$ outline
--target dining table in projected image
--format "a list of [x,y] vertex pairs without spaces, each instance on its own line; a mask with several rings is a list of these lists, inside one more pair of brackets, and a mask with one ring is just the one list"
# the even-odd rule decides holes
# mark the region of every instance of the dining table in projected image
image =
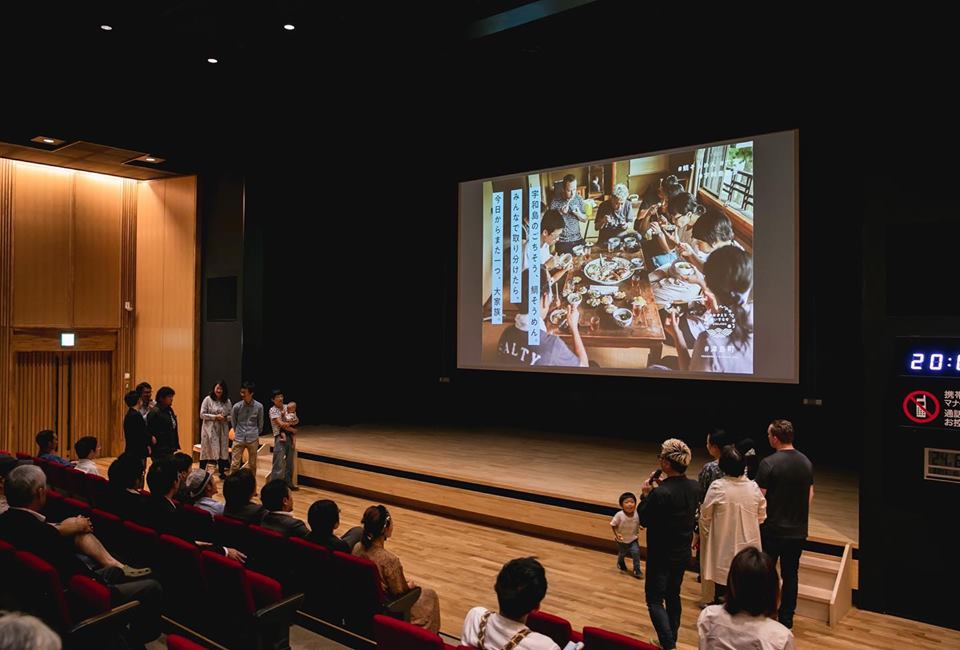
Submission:
[[[648,277],[649,271],[637,237],[635,247],[628,248],[622,241],[616,251],[605,244],[585,245],[582,255],[570,255],[570,267],[554,288],[560,290],[559,305],[555,299],[545,314],[549,331],[570,342],[572,338],[564,313],[572,295],[579,296],[580,321],[579,328],[584,345],[588,347],[641,348],[660,347],[664,340],[664,327],[656,305]],[[520,304],[504,302],[504,323],[512,323],[520,308]],[[490,314],[489,301],[484,307],[485,317]],[[614,313],[609,313],[608,305],[615,307]],[[509,297],[509,286],[503,294]]]

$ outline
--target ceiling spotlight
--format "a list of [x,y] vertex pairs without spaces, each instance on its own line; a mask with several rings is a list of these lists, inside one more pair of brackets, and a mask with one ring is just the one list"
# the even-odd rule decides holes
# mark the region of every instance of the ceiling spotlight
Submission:
[[208,58],[207,61],[209,63],[214,64],[218,63],[218,59],[214,58]]
[[59,146],[64,144],[66,142],[64,140],[48,136],[37,136],[32,138],[31,137],[31,141],[39,144],[46,145],[50,145]]
[[149,157],[147,157],[143,159],[147,162],[154,163],[156,162],[156,158],[147,156]]
[[283,26],[285,30],[289,31],[293,31],[295,28],[296,27],[292,24],[286,24]]
[[110,25],[106,24],[102,24],[101,26],[100,24],[100,29],[106,31],[112,31],[113,27]]
[[55,142],[55,140],[51,138],[42,138],[42,141],[46,144],[54,144]]

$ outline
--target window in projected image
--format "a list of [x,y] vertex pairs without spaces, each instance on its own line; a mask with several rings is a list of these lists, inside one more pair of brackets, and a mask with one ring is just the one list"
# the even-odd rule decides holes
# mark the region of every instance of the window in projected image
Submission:
[[[580,372],[627,374],[655,372],[682,375],[762,376],[775,380],[796,375],[788,362],[758,374],[755,328],[765,325],[755,321],[756,288],[755,231],[767,228],[793,250],[794,203],[792,195],[767,210],[761,200],[767,167],[755,168],[755,141],[746,141],[480,181],[477,196],[484,223],[476,287],[479,291],[480,351],[476,367],[527,370],[581,368]],[[783,342],[795,345],[795,311],[781,310],[768,324],[786,328]],[[794,285],[781,287],[783,305],[794,304]],[[792,166],[769,175],[779,182],[794,173]]]

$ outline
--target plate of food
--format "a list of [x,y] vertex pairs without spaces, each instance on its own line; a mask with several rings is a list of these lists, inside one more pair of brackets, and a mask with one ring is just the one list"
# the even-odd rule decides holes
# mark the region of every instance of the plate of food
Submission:
[[635,257],[630,259],[630,263],[633,268],[637,270],[643,268],[644,264],[642,257]]
[[634,268],[627,259],[620,257],[610,257],[600,256],[599,258],[589,261],[583,268],[583,273],[592,281],[599,284],[608,285],[615,285],[629,278],[634,273]]
[[614,298],[617,300],[621,300],[625,299],[627,295],[626,292],[622,291],[623,290],[618,290],[618,291],[614,293]]
[[612,315],[615,311],[616,312],[618,308],[614,305],[610,304],[611,305],[607,305],[604,309],[607,313]]
[[596,307],[600,305],[601,303],[599,298],[594,297],[587,299],[587,304],[591,307]]
[[682,261],[676,261],[672,266],[672,270],[677,277],[683,278],[687,278],[695,273],[695,268],[690,262]]
[[613,303],[613,297],[609,295],[606,295],[601,298],[601,302],[605,305],[609,305]]

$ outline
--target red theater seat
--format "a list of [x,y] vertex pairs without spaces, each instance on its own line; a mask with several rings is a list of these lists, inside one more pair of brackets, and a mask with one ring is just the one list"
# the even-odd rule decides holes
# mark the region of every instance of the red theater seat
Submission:
[[213,517],[209,511],[187,504],[179,504],[176,515],[177,519],[176,528],[183,538],[192,541],[200,540],[209,542],[213,536]]
[[129,559],[127,555],[131,554],[126,547],[126,539],[122,521],[117,515],[94,508],[89,512],[95,535],[114,556],[125,561]]
[[177,621],[191,627],[206,617],[208,587],[199,548],[193,544],[169,534],[161,534],[158,539],[158,553],[155,568],[163,588],[164,598],[164,612]]
[[567,645],[570,641],[578,642],[583,640],[583,636],[572,629],[571,624],[566,619],[541,611],[535,611],[530,613],[527,620],[527,626],[533,631],[542,634],[551,638],[556,644],[562,648]]
[[417,587],[391,601],[382,589],[379,572],[375,564],[365,559],[335,551],[333,555],[333,572],[336,577],[335,583],[341,590],[339,599],[342,617],[347,628],[367,638],[373,638],[373,617],[377,614],[385,614],[399,618],[406,622],[410,622],[410,609],[420,596],[421,588]]
[[288,555],[289,546],[286,538],[278,532],[255,525],[248,526],[249,540],[247,551],[247,568],[267,575],[279,581],[283,585],[290,585],[292,574],[302,568],[292,563]]
[[585,627],[583,631],[583,638],[586,649],[593,650],[658,650],[657,646],[640,640],[594,627]]
[[214,517],[213,536],[211,541],[224,547],[234,548],[246,552],[249,545],[249,533],[247,529],[247,525],[241,521],[230,517],[215,515]]
[[265,575],[245,569],[239,562],[205,550],[202,554],[202,561],[209,587],[216,595],[207,606],[212,610],[210,619],[215,627],[213,631],[214,638],[222,641],[227,647],[270,648],[289,647],[289,628],[304,595],[298,593],[284,599],[280,583]]
[[64,467],[61,478],[63,489],[70,495],[76,498],[86,499],[86,478],[87,474],[73,467]]
[[68,645],[75,647],[109,647],[115,641],[139,604],[133,601],[116,608],[110,608],[110,593],[107,587],[85,576],[75,575],[69,579],[68,590],[64,590],[57,571],[47,562],[28,552],[20,551],[16,553],[16,568],[13,574],[19,585],[18,591],[26,611],[35,614],[68,640]]
[[138,567],[151,566],[156,560],[159,549],[159,536],[155,530],[129,521],[123,521],[123,534],[126,540],[125,547],[128,563]]
[[206,646],[200,645],[184,637],[177,635],[167,635],[167,648],[170,650],[206,650]]
[[95,474],[85,474],[84,479],[85,483],[84,488],[87,501],[94,507],[100,507],[106,503],[105,495],[109,487],[109,480]]
[[289,589],[293,592],[304,592],[305,598],[302,609],[315,617],[335,623],[340,624],[338,603],[340,594],[333,574],[330,551],[324,547],[299,538],[290,538],[287,542],[287,551],[290,564],[298,570],[293,574]]
[[388,616],[376,615],[374,619],[375,637],[378,649],[389,650],[453,650],[453,646],[444,643],[438,635],[422,628]]

